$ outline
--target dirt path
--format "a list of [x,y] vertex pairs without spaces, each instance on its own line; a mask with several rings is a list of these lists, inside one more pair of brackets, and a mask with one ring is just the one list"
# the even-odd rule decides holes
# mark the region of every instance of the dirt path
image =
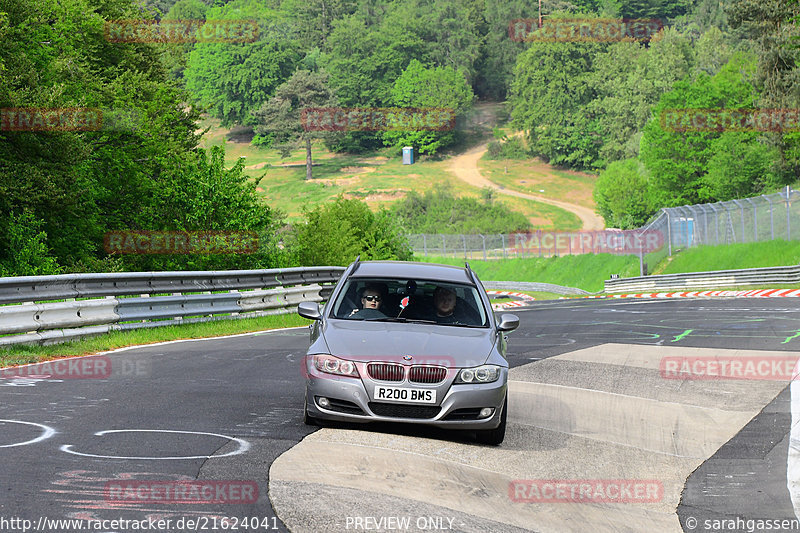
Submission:
[[[571,203],[555,200],[544,197],[502,188],[482,175],[478,167],[478,161],[487,150],[488,143],[484,143],[471,149],[466,152],[451,159],[448,169],[460,179],[476,187],[489,187],[502,194],[533,200],[552,205],[573,213],[580,218],[583,230],[600,230],[604,228],[604,220],[591,209]],[[518,132],[515,136],[522,133]]]

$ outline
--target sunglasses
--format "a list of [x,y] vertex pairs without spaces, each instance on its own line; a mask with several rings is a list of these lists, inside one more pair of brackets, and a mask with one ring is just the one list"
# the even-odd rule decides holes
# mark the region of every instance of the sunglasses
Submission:
[[377,302],[381,301],[381,298],[378,296],[377,296],[370,295],[362,297],[367,301],[370,302],[376,301]]

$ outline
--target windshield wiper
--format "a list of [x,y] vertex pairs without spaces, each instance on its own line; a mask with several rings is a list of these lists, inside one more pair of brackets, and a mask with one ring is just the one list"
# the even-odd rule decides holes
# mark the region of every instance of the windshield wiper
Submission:
[[372,319],[369,321],[388,322],[413,323],[435,324],[439,324],[438,322],[430,320],[416,319],[411,319],[403,317],[387,317],[383,318]]

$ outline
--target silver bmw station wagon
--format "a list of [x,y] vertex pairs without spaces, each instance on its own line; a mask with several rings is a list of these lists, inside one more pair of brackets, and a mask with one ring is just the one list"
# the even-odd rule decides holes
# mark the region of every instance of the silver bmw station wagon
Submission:
[[506,429],[508,364],[505,333],[518,328],[519,318],[511,314],[503,314],[498,322],[493,313],[486,291],[468,264],[462,267],[423,263],[386,261],[362,262],[357,259],[343,274],[322,310],[317,303],[305,302],[298,306],[299,315],[314,320],[311,329],[311,344],[302,365],[306,380],[305,401],[305,423],[314,425],[319,420],[358,422],[382,421],[433,425],[442,428],[474,431],[482,444],[501,444]]

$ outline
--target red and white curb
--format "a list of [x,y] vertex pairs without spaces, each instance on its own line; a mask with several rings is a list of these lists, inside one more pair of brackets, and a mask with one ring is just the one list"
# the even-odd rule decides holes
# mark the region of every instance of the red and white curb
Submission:
[[535,298],[527,294],[516,292],[492,290],[487,290],[488,295],[515,297],[521,299],[502,303],[493,303],[491,307],[495,310],[500,310],[518,307],[524,307],[529,301],[535,301]]
[[[800,289],[760,289],[758,290],[741,290],[733,291],[729,290],[717,291],[670,292],[668,293],[646,293],[632,294],[610,295],[584,296],[579,298],[685,298],[708,297],[739,297],[752,298],[773,297],[800,297]],[[571,299],[567,297],[561,297],[558,299]]]

